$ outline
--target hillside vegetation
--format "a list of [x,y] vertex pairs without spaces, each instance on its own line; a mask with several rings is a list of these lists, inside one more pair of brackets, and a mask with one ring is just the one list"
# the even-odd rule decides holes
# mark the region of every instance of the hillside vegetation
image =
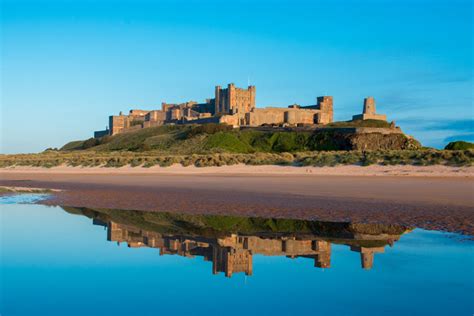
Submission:
[[[169,154],[189,154],[226,153],[255,153],[262,152],[273,153],[330,150],[377,149],[415,149],[420,148],[420,144],[402,134],[385,135],[377,134],[359,134],[347,132],[340,128],[327,128],[314,131],[310,130],[286,130],[269,128],[268,130],[247,129],[239,130],[226,125],[218,124],[208,124],[206,125],[189,125],[163,126],[144,129],[138,131],[110,136],[106,136],[100,139],[89,139],[85,141],[77,141],[71,142],[62,147],[61,151],[82,150],[88,149],[100,152],[117,151],[128,151],[141,152],[153,150],[159,152]],[[370,126],[383,124],[378,121],[372,122],[368,121],[364,124]],[[347,122],[338,122],[344,127],[355,127]],[[359,127],[363,124],[358,123]]]
[[71,142],[65,145],[59,150],[50,149],[38,154],[0,155],[0,167],[22,166],[53,167],[63,165],[89,167],[120,167],[128,165],[135,167],[169,166],[175,164],[186,166],[194,165],[198,167],[242,164],[251,165],[331,166],[342,165],[357,165],[366,166],[374,164],[389,165],[432,165],[471,166],[474,159],[474,150],[439,150],[421,147],[417,141],[402,134],[358,133],[346,128],[383,123],[379,122],[362,121],[364,122],[338,122],[342,127],[320,129],[315,131],[302,129],[296,130],[269,127],[258,129],[234,129],[230,126],[217,124],[165,126],[143,129],[135,132]]
[[357,165],[366,166],[375,164],[388,165],[437,165],[460,166],[471,166],[474,160],[474,150],[457,151],[435,150],[392,150],[370,151],[308,151],[291,153],[287,152],[283,153],[217,153],[184,155],[180,154],[164,154],[157,151],[135,152],[126,151],[110,152],[97,152],[88,150],[67,152],[51,151],[35,154],[0,155],[0,168],[15,166],[55,167],[60,165],[90,167],[120,167],[128,165],[135,167],[169,166],[175,164],[180,164],[184,166],[189,166],[193,165],[199,167],[233,165],[237,164],[256,165],[322,166],[351,165]]
[[[321,237],[344,238],[351,239],[360,234],[371,235],[375,236],[388,234],[393,235],[401,235],[411,228],[399,225],[369,224],[342,222],[330,222],[287,219],[209,215],[196,215],[160,212],[148,212],[129,210],[97,209],[70,207],[62,207],[66,212],[85,216],[107,222],[111,221],[135,227],[143,230],[166,234],[181,234],[189,236],[214,237],[227,236],[231,234],[259,235],[268,236],[272,234],[276,236],[316,235]],[[385,238],[365,241],[367,246],[380,246],[386,243]]]
[[450,143],[446,145],[445,150],[465,150],[474,149],[474,143],[463,141],[453,141],[455,142],[450,142]]

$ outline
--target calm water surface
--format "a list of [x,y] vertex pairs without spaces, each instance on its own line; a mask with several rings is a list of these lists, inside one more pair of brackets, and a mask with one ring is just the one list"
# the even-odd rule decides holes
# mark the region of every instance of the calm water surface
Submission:
[[365,225],[273,219],[243,218],[216,216],[197,216],[129,211],[50,207],[17,203],[34,201],[39,197],[24,195],[20,198],[0,198],[1,241],[0,312],[1,316],[12,315],[292,315],[299,314],[336,315],[472,315],[474,311],[474,243],[459,235],[421,230],[393,225]]

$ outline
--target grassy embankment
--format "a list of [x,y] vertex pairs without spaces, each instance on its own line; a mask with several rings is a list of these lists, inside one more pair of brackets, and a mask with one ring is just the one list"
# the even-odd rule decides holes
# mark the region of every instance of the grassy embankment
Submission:
[[54,192],[54,190],[48,189],[36,188],[18,187],[14,187],[0,186],[0,196],[8,194],[46,194]]
[[[405,150],[351,151],[338,150],[340,145],[331,138],[329,133],[316,134],[311,131],[287,131],[235,130],[228,126],[211,124],[198,126],[166,126],[144,129],[136,132],[104,137],[100,139],[89,139],[85,141],[68,142],[61,150],[50,150],[37,154],[13,155],[0,155],[0,167],[23,166],[52,167],[62,165],[91,167],[92,166],[117,167],[128,165],[134,167],[169,166],[173,164],[180,164],[184,166],[194,165],[199,167],[241,164],[256,165],[332,166],[343,164],[357,164],[365,166],[374,164],[391,165],[432,165],[469,166],[474,160],[474,150],[441,150],[427,149]],[[333,123],[330,127],[387,127],[388,123],[377,121],[365,121],[363,122],[343,122]]]
[[[143,230],[165,234],[183,234],[189,236],[215,237],[226,236],[235,233],[247,235],[265,235],[274,234],[279,236],[314,235],[323,237],[343,239],[338,242],[355,243],[353,237],[360,234],[371,235],[401,235],[411,228],[397,225],[350,223],[346,222],[329,222],[287,219],[209,215],[195,215],[160,212],[147,212],[128,210],[98,209],[63,207],[66,212],[83,215],[93,219],[98,219],[105,222],[111,221],[135,227]],[[369,247],[384,246],[387,242],[385,237],[380,239],[364,240],[358,241]]]

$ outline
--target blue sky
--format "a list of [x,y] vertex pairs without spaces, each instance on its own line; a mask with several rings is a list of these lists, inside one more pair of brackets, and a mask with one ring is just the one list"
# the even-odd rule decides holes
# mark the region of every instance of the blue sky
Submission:
[[452,139],[474,140],[473,113],[473,8],[471,0],[325,1],[237,1],[178,1],[112,0],[94,1],[60,0],[2,0],[1,33],[1,153],[36,152],[49,147],[58,147],[70,140],[84,139],[92,136],[92,131],[105,128],[108,115],[134,108],[154,109],[159,107],[162,101],[175,102],[190,100],[200,101],[213,96],[214,86],[233,82],[242,87],[249,81],[257,87],[257,106],[285,106],[292,103],[311,104],[318,95],[333,95],[335,103],[335,119],[344,120],[361,111],[363,98],[370,95],[376,98],[378,110],[397,122],[403,130],[421,140],[424,145],[440,147]]

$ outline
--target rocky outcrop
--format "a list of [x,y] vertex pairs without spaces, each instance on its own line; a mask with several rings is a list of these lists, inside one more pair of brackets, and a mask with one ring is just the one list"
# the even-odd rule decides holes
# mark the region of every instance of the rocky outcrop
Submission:
[[421,148],[421,144],[413,138],[402,133],[399,129],[377,128],[336,128],[334,129],[323,129],[315,131],[312,137],[313,146],[317,150],[412,150]]

